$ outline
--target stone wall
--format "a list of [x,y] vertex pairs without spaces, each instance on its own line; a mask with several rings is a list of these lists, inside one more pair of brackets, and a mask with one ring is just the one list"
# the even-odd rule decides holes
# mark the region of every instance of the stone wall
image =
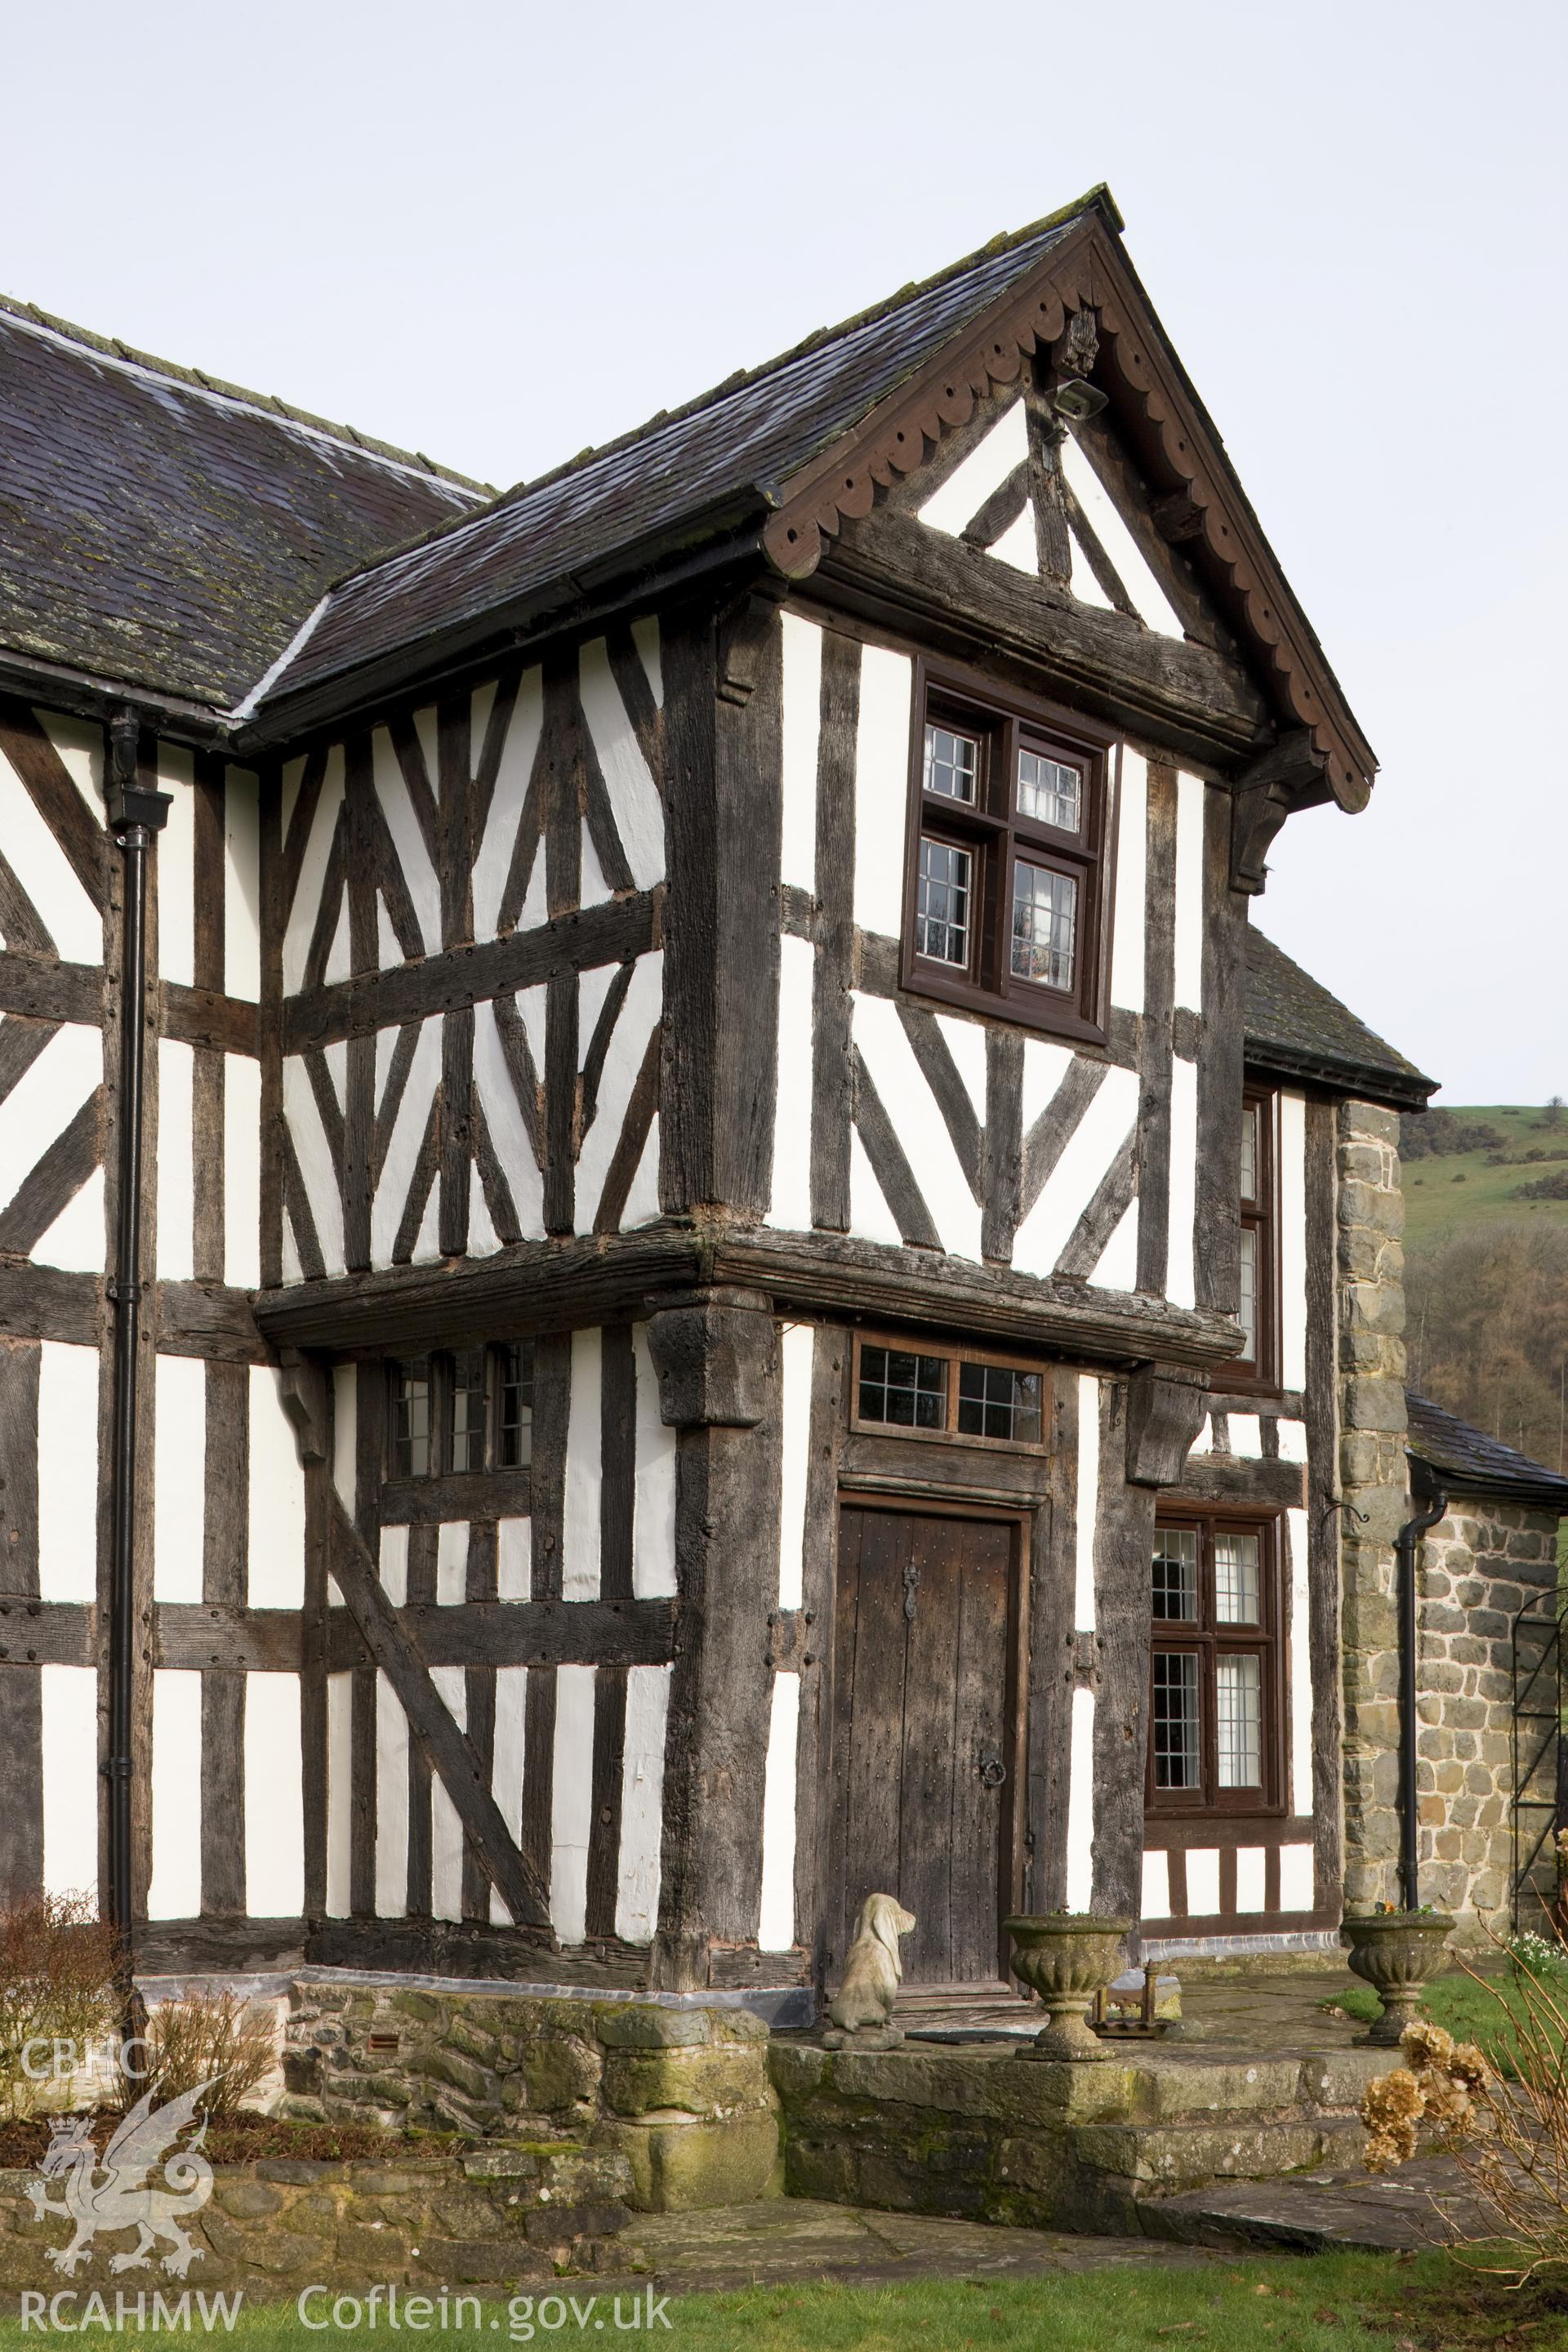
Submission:
[[283,2053],[284,2115],[300,2119],[578,2142],[626,2158],[633,2205],[655,2211],[744,2201],[768,2193],[778,2162],[777,2103],[766,2072],[767,2026],[745,2008],[539,1996],[494,1988],[456,1992],[300,1980],[291,1988]]
[[1335,1297],[1338,1371],[1340,1512],[1344,1696],[1345,1905],[1350,1909],[1398,1900],[1398,1664],[1394,1540],[1410,1511],[1405,1455],[1404,1216],[1395,1113],[1352,1100],[1337,1106]]
[[1417,1568],[1419,1603],[1417,1779],[1423,1899],[1456,1916],[1473,1941],[1482,1937],[1484,1921],[1510,1905],[1512,1870],[1512,1622],[1523,1602],[1555,1581],[1557,1522],[1548,1512],[1460,1496],[1422,1544]]
[[[309,2284],[352,2291],[383,2284],[438,2297],[443,2289],[469,2284],[497,2288],[610,2268],[633,2189],[630,2165],[618,2151],[560,2145],[479,2147],[459,2157],[411,2157],[404,2150],[384,2161],[336,2163],[279,2159],[216,2168],[211,2196],[201,2210],[182,2218],[195,2257],[184,2277],[171,2277],[161,2265],[170,2243],[161,2241],[145,2268],[113,2273],[111,2260],[137,2244],[136,2228],[106,2229],[92,2240],[86,2261],[68,2277],[48,2260],[71,2239],[70,2221],[54,2213],[38,2218],[26,2192],[35,2175],[0,2171],[0,2291],[76,2289],[78,2322],[92,2290],[122,2294],[132,2310],[138,2293],[175,2303],[180,2293],[245,2288],[248,2296],[296,2294]],[[47,2183],[50,2201],[62,2203],[61,2182]]]

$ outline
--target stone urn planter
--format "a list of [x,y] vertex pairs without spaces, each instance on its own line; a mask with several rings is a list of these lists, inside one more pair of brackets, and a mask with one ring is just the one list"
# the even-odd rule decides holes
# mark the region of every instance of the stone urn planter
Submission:
[[1411,1913],[1382,1912],[1346,1916],[1342,1924],[1342,1939],[1349,1948],[1348,1964],[1352,1971],[1373,1988],[1383,2005],[1382,2014],[1361,2040],[1373,2046],[1397,2046],[1405,2030],[1417,2020],[1421,1990],[1442,1971],[1447,1938],[1456,1925],[1451,1917],[1429,1911]]
[[1040,1998],[1049,2013],[1049,2021],[1022,2055],[1060,2061],[1102,2061],[1110,2054],[1085,2021],[1096,1995],[1114,1979],[1122,1966],[1122,1942],[1132,1927],[1131,1919],[1066,1914],[1013,1916],[1004,1922],[1014,1944],[1011,1970]]

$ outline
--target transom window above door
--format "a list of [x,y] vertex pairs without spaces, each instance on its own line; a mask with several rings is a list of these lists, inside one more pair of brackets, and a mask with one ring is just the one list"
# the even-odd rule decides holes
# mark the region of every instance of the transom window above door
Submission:
[[856,1340],[851,1420],[862,1431],[1034,1449],[1044,1444],[1047,1378],[1038,1367],[963,1352],[934,1351],[868,1338]]
[[1105,1036],[1110,919],[1110,738],[1044,705],[973,696],[956,677],[922,669],[912,761],[910,833],[902,981],[911,991],[1001,1013],[1029,1025],[1094,1042]]
[[1276,1522],[1182,1517],[1157,1526],[1152,1567],[1152,1680],[1147,1801],[1152,1811],[1186,1813],[1275,1811],[1282,1804],[1282,1702],[1279,1688],[1279,1528]]

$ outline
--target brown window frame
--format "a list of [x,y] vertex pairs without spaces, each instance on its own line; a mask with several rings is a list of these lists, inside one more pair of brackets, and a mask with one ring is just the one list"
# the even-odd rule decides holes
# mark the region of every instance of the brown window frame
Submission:
[[1223,1374],[1226,1389],[1258,1394],[1279,1393],[1281,1381],[1280,1356],[1281,1255],[1279,1179],[1279,1089],[1271,1086],[1248,1082],[1243,1088],[1244,1110],[1258,1113],[1258,1161],[1253,1196],[1240,1194],[1239,1152],[1237,1171],[1238,1227],[1237,1282],[1239,1286],[1239,1232],[1255,1234],[1257,1341],[1254,1358],[1232,1360]]
[[[1109,995],[1115,873],[1115,734],[1040,698],[1005,691],[974,673],[917,660],[910,750],[900,981],[909,992],[1086,1043],[1104,1045],[1109,1035]],[[1069,875],[1079,883],[1074,986],[1070,992],[1014,975],[1009,953],[1014,870],[1021,851],[1030,863]],[[917,952],[916,935],[921,836],[965,848],[973,858],[970,947],[964,966],[949,966]],[[1083,778],[1082,820],[1076,835],[1019,814],[1015,804],[1018,751],[1032,750],[1078,768]],[[981,757],[975,802],[968,804],[923,791],[924,746],[927,723],[947,724],[979,739]]]
[[[386,1359],[386,1399],[384,1481],[402,1488],[449,1479],[467,1481],[492,1473],[507,1476],[528,1475],[531,1460],[515,1464],[501,1463],[501,1400],[505,1379],[505,1357],[512,1347],[532,1348],[532,1341],[525,1340],[420,1350],[416,1355]],[[421,1361],[426,1365],[429,1396],[429,1460],[424,1471],[405,1470],[398,1463],[397,1408],[403,1375],[407,1368]],[[482,1356],[482,1429],[479,1460],[454,1469],[450,1458],[453,1448],[454,1366],[458,1358],[473,1354]],[[531,1427],[534,1370],[531,1361],[529,1372]]]
[[[1021,1454],[1042,1454],[1048,1452],[1052,1396],[1050,1367],[1037,1360],[975,1347],[956,1347],[903,1334],[870,1330],[855,1334],[848,1399],[849,1428],[853,1433]],[[866,1418],[859,1413],[862,1351],[866,1346],[942,1360],[946,1368],[944,1427],[932,1429]],[[1036,1440],[994,1438],[958,1430],[959,1368],[967,1362],[1038,1376],[1040,1383],[1040,1438]]]
[[[1157,1512],[1156,1531],[1193,1532],[1198,1536],[1198,1616],[1189,1628],[1184,1622],[1153,1618],[1151,1562],[1150,1725],[1145,1773],[1145,1811],[1163,1822],[1237,1817],[1282,1818],[1286,1811],[1286,1748],[1281,1523],[1277,1514],[1192,1511],[1177,1507]],[[1201,1785],[1198,1790],[1156,1789],[1154,1774],[1153,1661],[1156,1653],[1195,1654],[1199,1659]],[[1225,1654],[1259,1654],[1261,1785],[1258,1789],[1220,1790],[1217,1778],[1216,1660]],[[1215,1618],[1215,1536],[1233,1532],[1259,1537],[1259,1622],[1257,1626],[1220,1625]]]

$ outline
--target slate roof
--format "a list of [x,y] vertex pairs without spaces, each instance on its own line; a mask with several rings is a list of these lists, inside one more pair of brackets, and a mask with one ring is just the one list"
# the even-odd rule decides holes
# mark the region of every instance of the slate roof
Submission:
[[1409,1453],[1436,1471],[1451,1492],[1513,1501],[1568,1515],[1568,1479],[1472,1427],[1424,1397],[1407,1391]]
[[521,485],[471,520],[341,583],[262,702],[310,688],[434,632],[454,633],[570,575],[575,579],[613,554],[697,533],[701,518],[762,516],[781,483],[861,419],[1096,209],[1121,227],[1109,196],[1096,190],[1064,211],[992,245],[840,327],[821,331],[797,348],[527,485]]
[[227,711],[278,661],[335,576],[483,502],[489,491],[413,457],[259,396],[163,362],[0,297],[0,651]]
[[1439,1082],[1428,1077],[1375,1034],[1255,927],[1248,931],[1246,1012],[1246,1053],[1248,1065],[1289,1079],[1308,1079],[1397,1110],[1423,1109]]

